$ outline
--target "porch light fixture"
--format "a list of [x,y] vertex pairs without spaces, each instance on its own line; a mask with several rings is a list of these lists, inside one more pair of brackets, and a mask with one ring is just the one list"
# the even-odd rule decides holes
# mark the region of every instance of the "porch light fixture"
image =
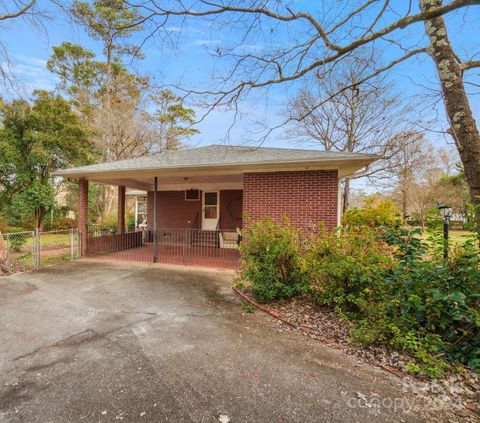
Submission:
[[444,228],[444,258],[447,259],[448,257],[448,251],[449,229],[449,224],[452,212],[452,208],[446,205],[440,203],[437,207],[444,221],[443,230]]
[[200,199],[200,190],[196,188],[189,185],[189,177],[183,177],[183,179],[185,183],[185,201],[199,201]]

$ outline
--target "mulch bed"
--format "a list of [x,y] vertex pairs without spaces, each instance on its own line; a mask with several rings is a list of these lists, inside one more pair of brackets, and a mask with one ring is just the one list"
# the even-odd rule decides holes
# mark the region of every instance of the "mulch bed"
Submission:
[[467,368],[449,372],[442,379],[430,380],[409,374],[405,370],[405,365],[414,360],[406,355],[384,347],[362,346],[352,343],[350,336],[351,323],[340,319],[331,308],[320,306],[308,298],[297,298],[264,305],[258,303],[251,298],[248,291],[241,291],[234,287],[235,292],[246,301],[275,318],[283,331],[300,331],[309,337],[322,342],[357,358],[360,362],[367,363],[377,366],[401,378],[405,387],[417,396],[430,401],[434,401],[435,406],[453,411],[456,415],[471,421],[480,421],[480,379],[479,375]]

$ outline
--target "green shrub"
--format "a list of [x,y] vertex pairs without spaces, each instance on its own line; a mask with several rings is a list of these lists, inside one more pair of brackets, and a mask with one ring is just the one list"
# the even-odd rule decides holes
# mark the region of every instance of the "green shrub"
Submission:
[[479,240],[475,235],[463,244],[451,247],[448,261],[443,258],[443,238],[440,233],[432,234],[427,243],[421,239],[418,230],[409,230],[402,227],[398,221],[385,228],[358,224],[330,231],[320,228],[306,235],[288,223],[281,226],[265,220],[251,226],[241,247],[243,255],[241,270],[242,281],[250,282],[255,299],[265,302],[307,293],[319,304],[333,306],[339,314],[353,322],[352,339],[358,343],[383,345],[408,353],[417,359],[406,367],[411,371],[437,378],[444,372],[447,362],[460,362],[480,372],[480,257]]
[[374,227],[387,226],[389,227],[394,226],[397,221],[401,219],[400,212],[398,208],[394,204],[392,200],[388,199],[382,199],[372,195],[364,200],[365,206],[348,209],[343,218],[343,224],[347,226],[361,227],[365,226]]
[[398,226],[384,230],[378,230],[375,237],[365,229],[360,231],[345,230],[336,238],[324,238],[316,242],[317,246],[325,243],[328,247],[315,248],[309,255],[307,267],[316,273],[312,285],[314,296],[319,302],[336,306],[338,311],[354,321],[353,338],[360,343],[384,345],[408,352],[416,358],[419,372],[432,377],[439,377],[445,369],[445,359],[466,364],[480,372],[480,306],[480,261],[477,246],[471,241],[451,252],[451,259],[445,262],[438,252],[443,250],[442,237],[431,237],[432,247],[418,238],[418,230],[406,230]]
[[10,251],[10,252],[17,253],[22,252],[23,248],[27,242],[28,237],[29,236],[23,233],[11,233],[8,237],[8,247]]
[[282,225],[277,224],[268,219],[264,219],[248,226],[247,230],[243,231],[243,241],[240,247],[242,252],[241,273],[242,278],[251,284],[253,295],[260,302],[268,302],[282,298],[288,298],[300,293],[305,292],[308,286],[308,280],[302,266],[302,234],[287,221]]
[[126,225],[127,231],[135,231],[135,217],[134,213],[128,212],[126,216]]
[[74,219],[66,217],[58,217],[51,222],[51,224],[45,224],[44,229],[45,230],[65,230],[73,228],[77,228],[78,224],[76,219]]
[[111,228],[116,228],[117,226],[118,219],[117,218],[117,213],[111,213],[107,215],[102,222],[102,227]]
[[443,240],[440,236],[431,239],[437,244],[430,247],[401,228],[395,228],[385,234],[388,242],[397,247],[397,258],[399,265],[386,279],[385,283],[391,287],[388,299],[384,308],[387,317],[401,329],[401,335],[415,333],[419,343],[417,348],[409,348],[402,336],[391,340],[391,344],[396,347],[405,347],[415,353],[418,358],[426,364],[427,373],[432,356],[445,357],[451,361],[457,361],[471,366],[480,372],[480,343],[480,262],[478,246],[473,241],[469,241],[451,251],[450,260],[444,260],[437,252],[443,248]]
[[344,313],[357,312],[373,301],[378,301],[384,295],[382,281],[389,270],[394,264],[392,250],[386,243],[379,241],[371,228],[365,226],[356,228],[340,228],[334,232],[321,231],[313,240],[312,245],[306,257],[311,294],[319,303],[335,306]]
[[6,222],[0,217],[0,233],[5,233],[9,232],[9,228]]

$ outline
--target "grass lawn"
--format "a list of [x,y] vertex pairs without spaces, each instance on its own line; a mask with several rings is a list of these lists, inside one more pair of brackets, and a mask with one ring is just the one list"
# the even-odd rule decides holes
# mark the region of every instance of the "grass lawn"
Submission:
[[[67,262],[71,260],[70,239],[70,234],[68,231],[59,233],[45,233],[40,236],[40,265],[45,266]],[[34,239],[30,234],[19,234],[13,237],[22,243],[19,246],[19,250],[10,252],[10,262],[13,269],[17,270],[25,270],[32,269],[34,265],[33,245]],[[76,253],[77,247],[77,238],[75,235],[74,242],[74,253]],[[20,241],[24,239],[24,243]]]
[[[42,254],[40,264],[42,266],[46,266],[63,263],[67,262],[71,260],[70,250],[66,250],[61,252],[61,254],[50,255],[46,255]],[[12,257],[13,261],[18,263],[22,269],[30,269],[34,267],[33,257],[33,253],[24,253],[20,254],[14,255]]]
[[[40,244],[41,248],[57,246],[59,248],[65,248],[70,246],[70,234],[67,232],[63,233],[48,233],[40,235]],[[22,235],[16,235],[16,237],[20,237],[24,236],[26,237],[25,248],[30,249],[33,245],[33,237],[29,234],[24,234],[26,235],[20,234]],[[76,235],[75,238],[76,241]]]
[[[461,230],[450,230],[449,233],[449,239],[452,243],[456,244],[460,244],[467,240],[469,236],[471,236],[473,233],[469,231]],[[423,240],[427,240],[429,236],[429,234],[426,230],[421,236]]]
[[70,245],[70,234],[68,233],[54,233],[52,234],[45,234],[40,236],[40,239],[41,247],[45,247],[54,245],[63,246],[63,245],[68,246]]
[[[47,250],[70,249],[70,233],[48,233],[40,235],[40,250]],[[24,239],[24,243],[21,243],[22,249],[24,252],[29,251],[31,252],[33,247],[34,237],[29,234],[17,234],[10,238],[11,240],[15,238],[19,240]],[[75,244],[77,240],[77,236],[75,234],[74,242]]]
[[42,256],[41,259],[41,266],[46,266],[56,264],[64,263],[70,261],[71,259],[70,251],[66,251],[61,254],[52,256]]

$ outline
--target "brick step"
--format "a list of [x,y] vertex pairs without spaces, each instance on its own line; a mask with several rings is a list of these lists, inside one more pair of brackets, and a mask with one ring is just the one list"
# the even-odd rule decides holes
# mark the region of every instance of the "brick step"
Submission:
[[198,232],[193,235],[192,240],[192,246],[204,246],[217,247],[219,242],[218,235],[218,233],[214,232]]
[[192,246],[195,247],[208,247],[217,248],[219,244],[216,242],[192,242]]

